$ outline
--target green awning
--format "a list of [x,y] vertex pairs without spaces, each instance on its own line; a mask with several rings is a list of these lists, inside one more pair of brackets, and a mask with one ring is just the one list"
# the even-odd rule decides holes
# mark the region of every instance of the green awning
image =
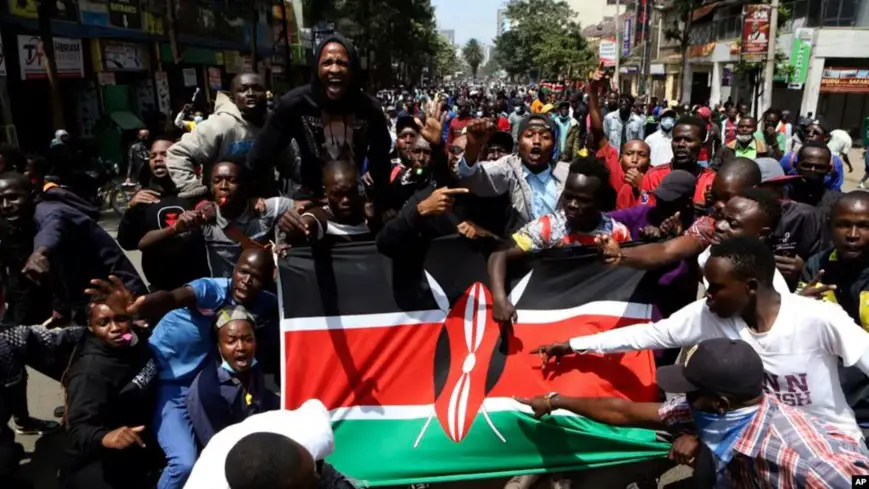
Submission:
[[111,119],[123,130],[132,130],[145,128],[145,124],[133,113],[129,111],[115,111],[110,113]]

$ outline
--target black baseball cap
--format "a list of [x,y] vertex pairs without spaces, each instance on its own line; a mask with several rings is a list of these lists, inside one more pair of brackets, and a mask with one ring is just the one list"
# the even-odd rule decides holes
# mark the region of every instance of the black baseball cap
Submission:
[[543,126],[547,128],[553,136],[556,134],[555,122],[547,115],[543,114],[532,114],[522,120],[519,124],[518,134],[521,135],[531,126]]
[[668,202],[672,202],[680,198],[693,197],[696,185],[696,177],[690,173],[684,170],[674,170],[665,176],[659,185],[653,192],[657,200]]
[[683,365],[671,365],[659,368],[657,372],[658,385],[667,393],[681,393],[700,392],[705,394],[720,395],[746,400],[761,397],[764,373],[763,361],[750,345],[743,341],[725,338],[717,338],[703,341],[688,351]]

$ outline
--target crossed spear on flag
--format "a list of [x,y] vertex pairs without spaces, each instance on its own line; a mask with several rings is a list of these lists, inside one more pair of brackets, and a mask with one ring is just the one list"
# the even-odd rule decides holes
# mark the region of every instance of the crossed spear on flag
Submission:
[[[442,288],[427,271],[426,278],[438,307],[447,314],[441,339],[446,336],[451,357],[445,385],[435,393],[436,398],[433,410],[412,446],[417,448],[435,416],[437,416],[448,437],[458,444],[466,437],[477,414],[481,412],[489,427],[502,442],[506,443],[506,439],[495,426],[484,405],[487,391],[486,379],[494,353],[501,339],[500,327],[493,319],[491,309],[491,294],[483,284],[478,282],[472,285],[456,303],[454,307],[450,309],[449,301]],[[532,276],[529,272],[510,293],[511,302],[517,304]],[[439,366],[436,358],[435,369]],[[448,392],[449,396],[441,395]]]

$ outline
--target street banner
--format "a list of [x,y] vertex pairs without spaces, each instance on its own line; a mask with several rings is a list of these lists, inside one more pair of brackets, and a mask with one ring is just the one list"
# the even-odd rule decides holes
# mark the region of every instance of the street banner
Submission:
[[793,73],[790,75],[788,88],[797,89],[801,89],[806,82],[809,64],[810,63],[814,33],[814,29],[800,28],[794,32],[792,53],[791,54],[790,63],[793,68]]
[[624,25],[624,31],[622,43],[622,56],[627,57],[631,54],[632,44],[632,18],[626,18]]
[[[18,35],[18,56],[22,80],[46,78],[47,65],[43,46],[39,36]],[[53,40],[57,73],[58,77],[82,78],[84,73],[82,46],[81,40],[55,37]]]
[[603,62],[605,67],[612,67],[616,65],[618,54],[618,48],[615,40],[601,40],[599,44],[599,59]]
[[512,398],[557,392],[569,396],[613,396],[646,402],[658,400],[652,353],[647,351],[610,355],[572,355],[542,372],[539,355],[529,353],[537,346],[651,320],[655,278],[631,269],[605,267],[596,256],[576,256],[563,249],[511,269],[508,290],[518,312],[518,322],[504,332],[492,318],[492,295],[486,284],[486,254],[472,249],[466,240],[446,239],[433,242],[423,259],[394,262],[376,252],[374,244],[353,244],[327,249],[293,249],[280,263],[282,366],[283,408],[296,409],[309,399],[320,399],[331,411],[337,449],[328,461],[363,487],[445,482],[549,471],[566,472],[639,461],[666,455],[669,445],[658,442],[653,431],[606,426],[562,410],[537,421],[529,409]]
[[759,4],[757,5],[745,5],[743,11],[743,20],[741,60],[745,62],[761,62],[767,59],[769,44],[771,5]]
[[820,89],[821,93],[869,93],[869,70],[863,69],[840,67],[826,67],[823,72]]

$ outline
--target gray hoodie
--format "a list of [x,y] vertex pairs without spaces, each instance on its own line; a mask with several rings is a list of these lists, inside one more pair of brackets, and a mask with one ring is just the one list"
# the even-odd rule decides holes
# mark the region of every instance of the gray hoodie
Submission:
[[197,164],[202,168],[202,175],[210,175],[210,167],[222,158],[229,156],[246,156],[250,151],[262,128],[255,126],[243,118],[241,113],[229,96],[222,92],[218,92],[215,99],[215,109],[213,114],[195,127],[193,131],[183,135],[180,141],[172,146],[168,152],[167,167],[171,177],[179,191],[179,197],[190,198],[206,194],[208,190],[201,177],[196,174],[194,169]]

